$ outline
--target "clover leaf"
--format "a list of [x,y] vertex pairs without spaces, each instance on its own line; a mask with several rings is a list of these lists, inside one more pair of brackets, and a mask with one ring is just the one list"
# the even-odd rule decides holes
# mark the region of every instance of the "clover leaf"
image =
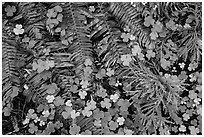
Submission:
[[70,127],[69,133],[72,135],[76,135],[79,134],[80,130],[80,127],[75,124],[74,124],[71,126]]
[[75,111],[77,110],[72,110],[70,113],[72,119],[74,119],[80,115],[80,113],[78,112]]
[[53,102],[55,98],[54,95],[47,95],[46,100],[47,98],[48,103],[52,103]]
[[38,127],[33,124],[35,123],[30,123],[29,126],[29,130],[28,131],[32,134],[33,134],[38,131]]
[[186,126],[182,125],[180,125],[179,130],[179,131],[184,132],[186,131]]
[[146,56],[149,60],[152,56],[154,59],[155,55],[155,51],[154,53],[153,50],[147,50],[147,52]]
[[15,6],[11,6],[9,5],[5,8],[6,14],[9,18],[10,17],[13,16],[13,15],[16,11],[16,7]]
[[16,24],[15,28],[13,30],[15,34],[16,35],[23,34],[24,33],[24,29],[23,29],[21,24]]
[[85,116],[90,117],[92,114],[92,110],[91,112],[89,107],[85,107],[85,108],[86,109],[82,110],[82,114]]
[[83,89],[88,87],[89,83],[88,80],[83,80],[79,83],[81,84]]
[[118,116],[117,121],[119,125],[123,125],[125,120],[124,117],[119,117]]
[[95,7],[93,6],[89,6],[89,11],[94,12],[95,11]]
[[131,55],[127,54],[125,55],[121,55],[121,61],[122,61],[124,66],[129,66],[129,64],[132,60]]
[[[71,117],[71,111],[74,110],[70,107],[65,107],[65,111],[62,112],[62,115],[64,119],[67,119]],[[72,113],[73,113],[73,112],[72,111]]]
[[72,104],[71,100],[67,100],[65,104],[66,106],[71,107],[72,105]]
[[85,99],[85,98],[87,94],[87,92],[85,91],[79,91],[79,93],[78,93],[81,99]]
[[189,114],[185,113],[182,115],[184,120],[187,121],[188,121],[189,118],[190,120]]
[[113,94],[115,95],[111,95],[110,98],[113,102],[117,102],[117,101],[119,97],[119,95],[117,94]]
[[101,120],[95,120],[94,122],[94,126],[99,127],[101,126]]
[[53,8],[56,12],[62,12],[63,8],[62,10],[61,6],[57,5]]
[[102,108],[107,108],[108,110],[111,106],[110,99],[106,98],[105,97],[104,101],[100,101],[102,102],[100,103]]
[[112,130],[115,131],[116,129],[117,127],[118,129],[118,123],[111,120],[109,123],[109,127],[111,131]]
[[64,99],[62,97],[58,96],[57,96],[54,101],[55,106],[65,105],[64,104]]
[[114,75],[114,70],[110,69],[112,68],[107,68],[106,76],[107,74],[109,77],[113,75]]
[[140,54],[142,50],[141,49],[139,45],[140,44],[137,44],[133,46],[132,51],[132,53],[135,57],[139,52]]
[[147,27],[151,26],[149,25],[154,25],[155,20],[151,17],[153,16],[149,16],[145,17],[144,25]]
[[191,135],[196,135],[200,132],[199,129],[200,128],[196,128],[193,126],[191,126],[189,127]]

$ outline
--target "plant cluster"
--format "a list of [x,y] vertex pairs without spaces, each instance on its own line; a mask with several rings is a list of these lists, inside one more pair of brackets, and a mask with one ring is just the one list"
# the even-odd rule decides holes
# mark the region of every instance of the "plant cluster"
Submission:
[[36,2],[4,2],[2,6],[2,75],[2,126],[3,134],[24,135],[78,135],[163,135],[193,135],[202,134],[202,31],[202,3],[196,2],[179,3],[175,2],[139,2],[133,3],[125,2],[121,3],[105,2],[56,3]]

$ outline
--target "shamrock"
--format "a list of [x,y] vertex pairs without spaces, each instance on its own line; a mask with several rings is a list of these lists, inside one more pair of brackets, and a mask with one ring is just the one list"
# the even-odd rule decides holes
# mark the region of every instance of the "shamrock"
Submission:
[[94,12],[95,11],[95,7],[94,6],[90,6],[89,9],[89,11]]
[[13,13],[17,12],[16,11],[16,7],[15,6],[11,6],[9,5],[5,8],[6,14],[8,17],[14,16],[13,15]]
[[62,12],[62,10],[61,6],[58,5],[53,8],[56,12]]
[[[65,111],[62,112],[62,115],[64,119],[68,119],[71,116],[71,111],[74,110],[71,107],[65,107]],[[73,113],[73,112],[72,113]],[[72,114],[73,115],[73,114]],[[74,116],[73,117],[74,117]]]
[[119,124],[119,125],[123,125],[125,120],[124,117],[119,117],[118,116],[117,121]]
[[115,131],[118,126],[118,123],[111,120],[109,123],[110,130],[111,130]]
[[109,77],[113,75],[114,75],[114,70],[111,70],[111,68],[107,68],[106,76],[107,74]]
[[185,63],[183,62],[181,63],[179,63],[180,68],[184,69],[185,65]]
[[140,44],[137,44],[133,46],[132,51],[132,53],[135,57],[139,52],[140,54],[142,50],[141,49],[139,45]]
[[101,79],[106,76],[106,72],[105,69],[101,69],[101,71],[100,69],[96,75],[96,79],[97,78]]
[[85,91],[81,91],[78,93],[81,99],[85,99],[85,98],[87,94],[87,92]]
[[46,93],[51,94],[57,93],[56,92],[58,89],[57,85],[55,84],[57,83],[51,83],[53,84],[45,85],[44,88],[46,89]]
[[82,110],[82,114],[85,116],[90,117],[92,114],[92,110],[91,112],[89,107],[85,107],[85,108],[86,109]]
[[189,127],[191,135],[196,135],[200,132],[199,129],[200,128],[196,128],[193,126],[191,126]]
[[186,127],[184,125],[180,125],[179,130],[179,131],[184,132],[186,131]]
[[75,124],[74,124],[71,126],[70,127],[69,133],[72,135],[76,135],[79,134],[80,130],[80,127]]
[[187,23],[184,24],[186,25],[182,26],[187,29],[192,27]]
[[94,126],[99,127],[101,126],[101,120],[95,120],[94,122]]
[[34,120],[35,124],[36,123],[41,120],[40,119],[40,118],[36,117]]
[[163,69],[165,69],[166,70],[169,66],[170,68],[171,63],[170,65],[170,61],[165,60],[167,59],[161,58],[160,62]]
[[154,53],[153,50],[147,50],[147,52],[146,56],[149,60],[152,56],[154,59],[155,55],[155,51]]
[[113,102],[116,102],[117,101],[119,97],[118,94],[113,94],[115,95],[111,95],[110,98]]
[[46,125],[45,124],[45,122],[41,120],[40,121],[39,125],[42,126]]
[[188,121],[189,118],[190,120],[189,114],[185,113],[182,115],[184,120],[187,121]]
[[29,123],[30,121],[30,120],[27,116],[26,119],[21,123],[24,125]]
[[149,25],[154,25],[155,20],[151,17],[153,16],[149,16],[145,17],[144,25],[147,27],[151,26]]
[[[59,22],[62,22],[63,16],[62,14],[58,14],[57,19]],[[57,22],[56,24],[58,24]]]
[[130,104],[128,100],[127,99],[123,100],[125,99],[118,99],[120,100],[116,103],[120,106],[120,110],[123,111],[127,111],[129,106],[130,106]]
[[154,25],[153,23],[153,29],[151,30],[155,30],[153,31],[160,33],[162,32],[163,24],[161,22],[157,21]]
[[72,110],[70,113],[72,119],[74,119],[78,116],[81,114],[78,112],[75,111],[77,110]]
[[98,108],[94,110],[93,113],[93,118],[97,120],[99,120],[103,118],[104,116],[104,112],[99,110]]
[[106,98],[105,97],[104,101],[100,101],[102,102],[100,103],[102,108],[107,108],[108,110],[111,106],[110,99]]
[[124,31],[129,32],[130,32],[130,29],[128,25],[126,25],[124,29]]
[[15,34],[16,35],[23,34],[24,33],[24,29],[23,29],[21,24],[16,24],[15,28],[13,30]]
[[40,59],[38,59],[37,62],[35,60],[32,65],[33,69],[33,70],[37,70],[38,73],[40,73],[44,71],[44,70],[48,70],[50,68],[54,67],[54,61],[51,60],[51,61],[48,60],[44,61]]
[[174,32],[177,28],[177,27],[174,21],[172,20],[168,20],[170,21],[166,23],[166,27],[173,30]]
[[87,58],[84,63],[86,67],[87,66],[91,66],[92,65],[92,61],[88,58]]
[[92,132],[89,130],[85,130],[85,131],[80,134],[82,135],[92,135]]
[[55,98],[54,95],[47,95],[46,99],[48,100],[48,103],[52,103],[53,102]]
[[34,113],[34,109],[29,109],[28,111],[27,118],[31,119],[35,119],[37,116],[38,115]]
[[140,60],[144,60],[144,54],[142,53],[138,53],[138,57]]
[[198,67],[198,63],[196,62],[191,62],[189,65],[188,70],[190,71],[194,70]]
[[82,86],[82,88],[87,88],[89,84],[90,83],[86,80],[82,80],[80,83]]
[[190,90],[189,93],[188,97],[191,99],[193,99],[197,98],[197,92],[196,94],[194,90]]
[[100,90],[97,90],[96,95],[100,97],[104,98],[108,95],[107,94],[105,89],[101,87]]
[[56,13],[53,8],[52,9],[48,9],[48,11],[47,15],[49,18],[54,17],[54,19],[57,15],[57,11]]
[[66,106],[71,107],[72,105],[72,104],[71,100],[67,100],[67,102],[65,104]]
[[38,131],[38,127],[33,124],[35,123],[30,123],[29,126],[30,127],[28,131],[32,134]]
[[61,99],[63,98],[59,96],[55,98],[54,102],[55,106],[57,106],[64,105],[64,99]]
[[76,93],[78,92],[78,86],[76,85],[72,85],[70,89],[71,92]]
[[131,135],[135,132],[129,129],[125,128],[124,131],[125,135]]
[[45,116],[43,117],[48,117],[50,114],[49,110],[45,110],[41,113]]
[[157,40],[155,39],[159,36],[158,35],[156,31],[152,31],[150,34],[150,36],[152,40]]
[[135,36],[134,36],[129,33],[122,33],[121,37],[121,39],[122,37],[124,42],[128,42],[130,38],[130,40],[135,40]]
[[92,98],[91,101],[87,103],[87,107],[88,107],[93,110],[96,108],[96,103]]
[[130,61],[132,61],[131,55],[127,54],[125,55],[121,55],[121,61],[122,61],[124,66],[129,66]]

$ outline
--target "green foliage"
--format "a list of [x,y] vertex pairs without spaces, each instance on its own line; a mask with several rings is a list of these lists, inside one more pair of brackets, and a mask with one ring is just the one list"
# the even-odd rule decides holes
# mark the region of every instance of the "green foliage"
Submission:
[[123,135],[141,135],[202,134],[202,90],[202,65],[201,61],[202,53],[202,4],[198,2],[188,2],[182,3],[178,2],[137,2],[133,3],[125,2],[96,2],[70,3],[24,2],[5,2],[2,6],[2,92],[3,134],[13,134],[62,135],[112,135],[116,134]]

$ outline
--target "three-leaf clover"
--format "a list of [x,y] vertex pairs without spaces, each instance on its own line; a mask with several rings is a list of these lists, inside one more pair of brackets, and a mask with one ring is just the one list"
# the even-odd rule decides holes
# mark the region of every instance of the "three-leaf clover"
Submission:
[[114,70],[110,69],[112,68],[107,68],[106,76],[107,74],[109,77],[113,75],[114,75]]
[[189,127],[191,135],[196,135],[200,132],[199,129],[200,128],[196,128],[193,126],[191,126]]
[[79,91],[79,93],[78,93],[81,99],[85,99],[85,98],[87,94],[87,92],[83,90],[84,91]]
[[52,103],[53,102],[55,98],[54,95],[47,95],[46,100],[47,98],[48,103]]
[[74,110],[70,107],[65,107],[65,111],[62,112],[62,115],[64,119],[68,119],[71,115],[71,111]]
[[109,127],[111,131],[112,130],[115,131],[116,129],[117,127],[118,129],[118,123],[111,120],[109,123]]
[[81,114],[78,112],[75,111],[77,110],[72,110],[70,113],[72,119],[74,119],[78,116]]
[[92,112],[89,107],[85,107],[85,108],[86,109],[82,110],[82,114],[85,116],[90,117],[92,114]]
[[23,29],[21,24],[16,24],[15,28],[13,30],[15,34],[16,35],[23,34],[24,33],[24,29]]
[[69,133],[72,135],[76,135],[79,134],[80,130],[80,127],[75,124],[74,124],[71,126],[70,127]]
[[117,101],[119,97],[119,95],[117,94],[113,94],[115,95],[111,95],[110,98],[113,102],[117,102]]
[[66,106],[71,107],[72,105],[72,104],[71,100],[67,100],[65,104]]
[[64,104],[64,99],[62,97],[58,96],[57,96],[54,101],[55,106],[65,105]]
[[38,131],[38,127],[33,124],[35,123],[30,123],[29,126],[29,130],[28,131],[32,134]]
[[127,54],[125,55],[121,55],[121,61],[122,61],[124,66],[129,66],[129,64],[132,60],[131,55]]
[[139,45],[140,44],[137,44],[133,46],[132,50],[132,54],[135,56],[140,53],[141,53],[142,50],[141,49]]
[[123,125],[125,120],[124,117],[119,117],[118,116],[117,121],[119,125]]
[[107,108],[108,110],[111,106],[110,99],[106,98],[105,97],[104,101],[100,101],[102,102],[100,103],[102,108]]
[[182,125],[180,125],[179,130],[179,131],[184,132],[186,131],[186,126]]
[[149,49],[151,50],[147,50],[146,58],[147,57],[149,60],[152,56],[154,59],[155,55],[155,51],[154,53],[153,50]]
[[8,17],[14,16],[13,15],[13,13],[17,12],[16,11],[16,7],[15,6],[11,6],[9,5],[5,8],[6,14]]
[[154,25],[155,20],[151,17],[153,16],[149,16],[145,17],[144,25],[147,27],[151,26],[149,25]]

